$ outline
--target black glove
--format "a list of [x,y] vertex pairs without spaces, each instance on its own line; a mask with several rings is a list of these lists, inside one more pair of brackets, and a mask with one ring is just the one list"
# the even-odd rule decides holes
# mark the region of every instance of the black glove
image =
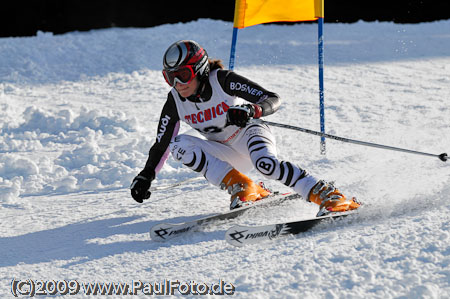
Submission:
[[228,109],[227,114],[227,123],[233,125],[240,127],[245,127],[251,118],[258,118],[262,115],[262,110],[260,106],[253,104],[244,104],[242,105],[232,106]]
[[151,180],[144,176],[140,175],[139,175],[134,178],[132,183],[130,187],[131,191],[131,195],[136,202],[142,203],[144,199],[146,199],[150,198],[151,192],[149,191],[151,184]]

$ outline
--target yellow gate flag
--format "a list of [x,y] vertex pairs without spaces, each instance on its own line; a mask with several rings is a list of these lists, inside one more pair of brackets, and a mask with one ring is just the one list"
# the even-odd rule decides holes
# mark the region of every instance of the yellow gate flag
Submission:
[[323,0],[236,0],[235,4],[234,27],[239,29],[263,23],[274,22],[312,21],[324,17]]

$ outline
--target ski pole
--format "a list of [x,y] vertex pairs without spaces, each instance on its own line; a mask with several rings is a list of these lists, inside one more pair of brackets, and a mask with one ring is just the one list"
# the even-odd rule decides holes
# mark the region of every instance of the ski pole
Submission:
[[192,177],[194,178],[189,178],[182,181],[177,182],[172,184],[161,186],[151,187],[149,191],[151,192],[156,191],[158,191],[170,189],[186,184],[190,182],[201,181],[199,180],[204,180],[204,177]]
[[175,183],[161,186],[151,187],[146,193],[144,197],[144,199],[146,199],[150,198],[152,192],[156,191],[160,191],[170,189],[186,184],[190,182],[201,181],[199,180],[205,179],[202,177],[192,177],[194,178],[189,178]]
[[406,149],[390,146],[373,143],[362,141],[345,138],[324,133],[307,129],[289,125],[283,124],[267,121],[261,121],[266,124],[277,127],[290,129],[310,134],[336,140],[343,142],[351,143],[366,146],[396,151],[426,156],[435,157],[439,158],[442,161],[446,162],[449,156],[445,153],[439,154],[434,154],[422,152]]

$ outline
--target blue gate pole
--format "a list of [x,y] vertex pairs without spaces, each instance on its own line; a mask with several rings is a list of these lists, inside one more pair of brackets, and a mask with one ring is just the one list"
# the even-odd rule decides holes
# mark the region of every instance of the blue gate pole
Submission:
[[[325,122],[324,99],[324,80],[323,76],[324,66],[324,61],[323,56],[324,58],[323,50],[324,46],[323,35],[323,28],[324,18],[318,18],[318,53],[319,75],[319,92],[320,114],[320,131],[325,135]],[[321,136],[320,153],[325,156],[326,150],[325,137]]]
[[237,38],[238,28],[234,27],[233,30],[232,41],[230,55],[229,66],[229,70],[233,70],[234,66],[235,56],[236,46]]

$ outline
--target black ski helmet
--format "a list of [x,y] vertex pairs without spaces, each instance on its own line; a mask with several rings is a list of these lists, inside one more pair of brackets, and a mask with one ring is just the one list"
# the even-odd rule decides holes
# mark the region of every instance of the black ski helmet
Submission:
[[175,71],[179,68],[186,65],[192,65],[195,75],[199,76],[199,80],[202,81],[208,77],[210,69],[209,68],[209,64],[207,52],[196,42],[191,40],[181,40],[172,44],[166,51],[163,58],[163,71]]

